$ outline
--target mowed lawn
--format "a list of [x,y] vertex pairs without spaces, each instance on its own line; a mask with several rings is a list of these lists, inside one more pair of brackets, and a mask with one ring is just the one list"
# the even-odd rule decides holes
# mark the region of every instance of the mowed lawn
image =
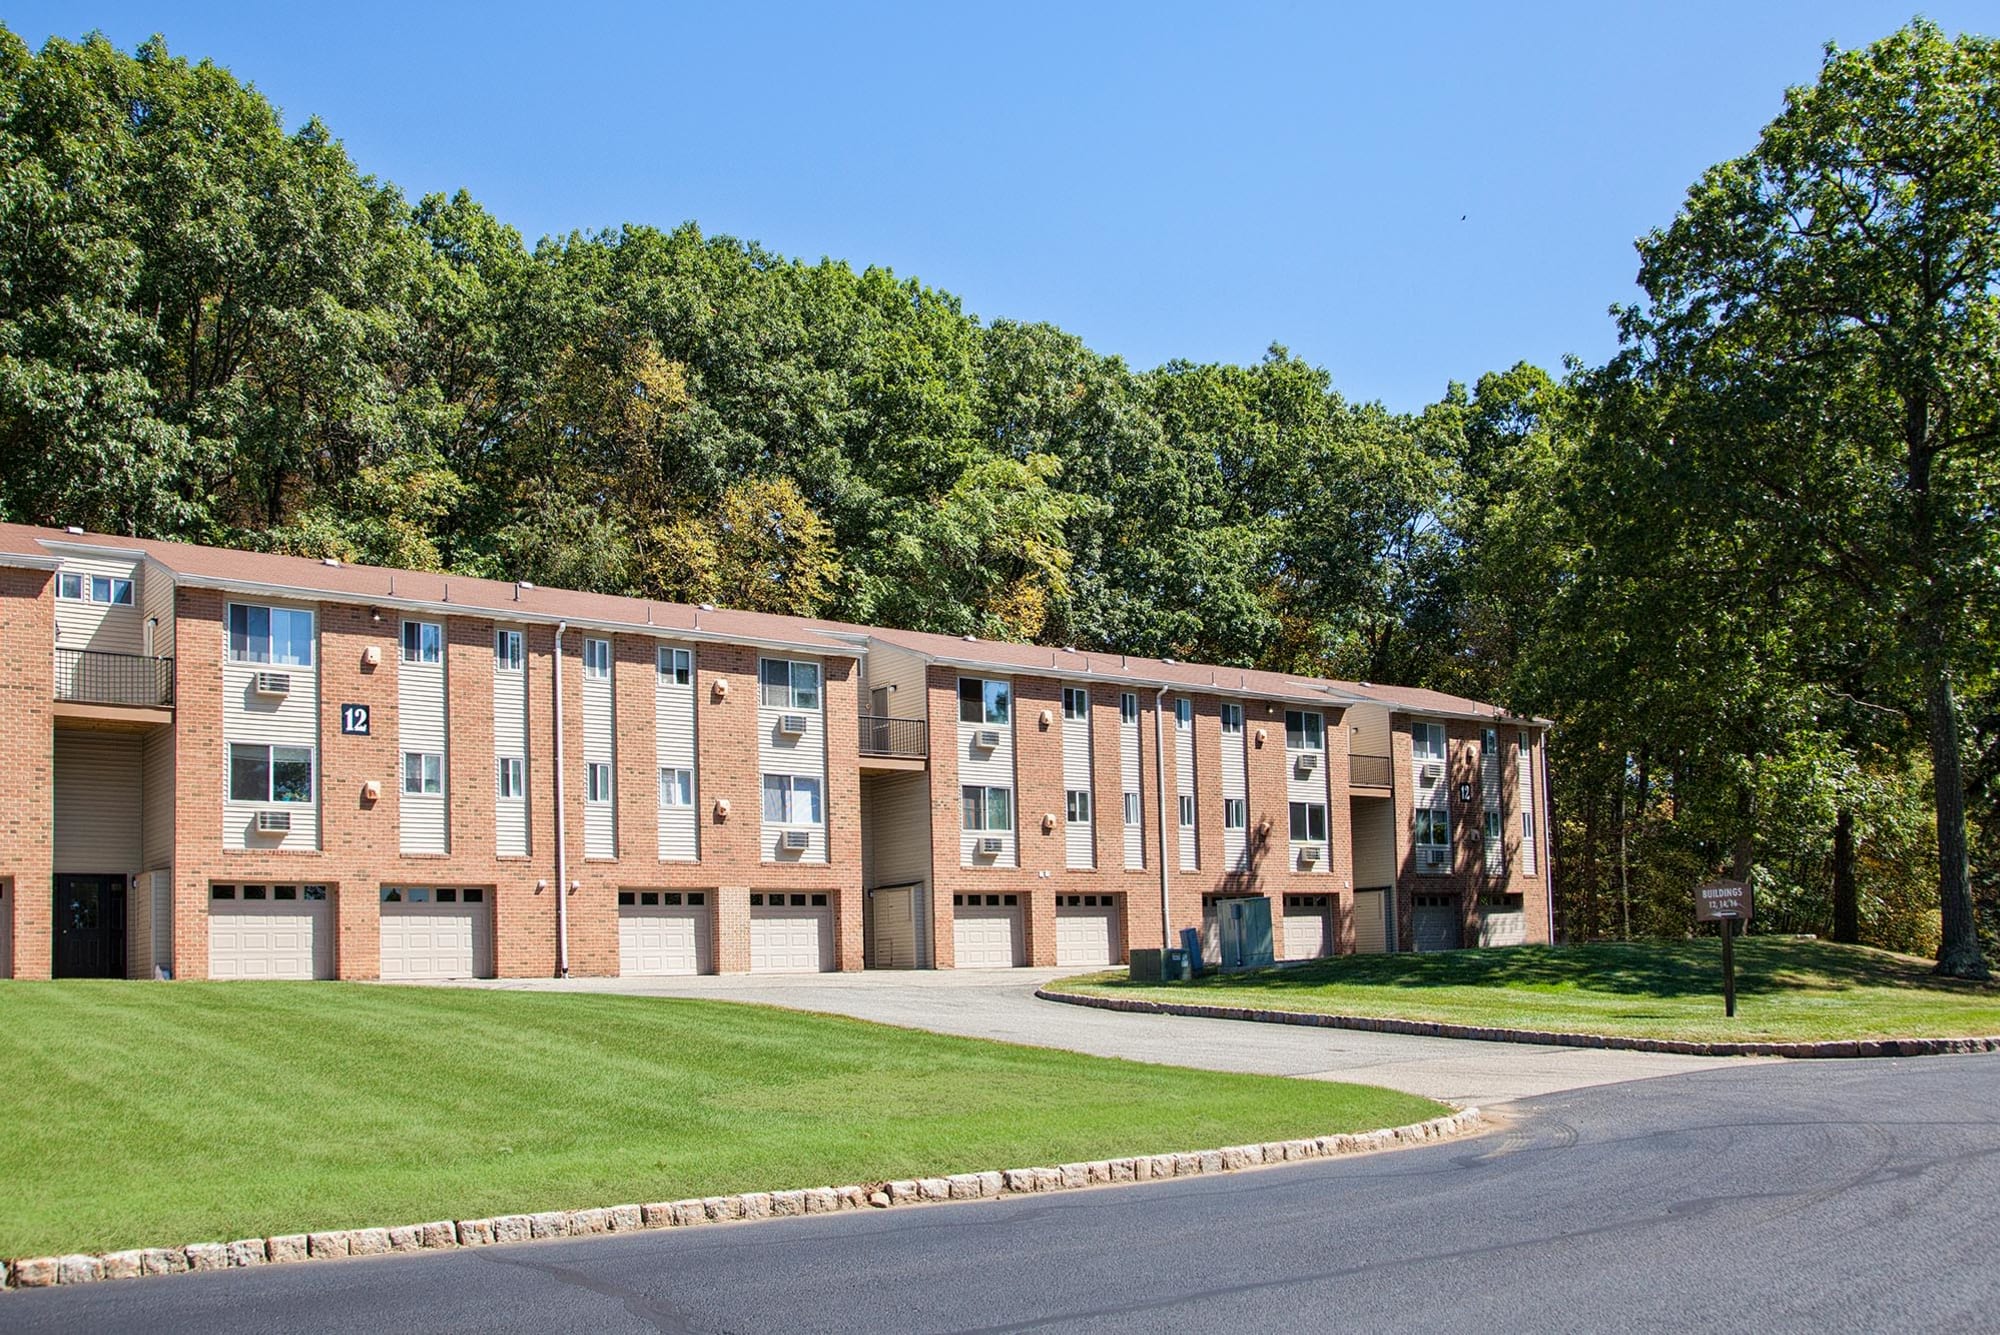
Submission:
[[1424,1099],[1362,1086],[1190,1071],[930,1034],[769,1008],[679,1000],[335,984],[62,982],[0,985],[0,1257],[97,1250],[851,1183],[1289,1138],[1410,1123],[1445,1111]]
[[1951,982],[1930,976],[1930,960],[1877,950],[1790,938],[1748,937],[1736,942],[1738,1014],[1732,1021],[1723,1015],[1720,940],[1466,950],[1437,953],[1338,957],[1305,965],[1206,977],[1191,983],[1138,985],[1121,973],[1088,975],[1056,984],[1060,989],[1185,1002],[1531,1029],[1698,1040],[1819,1040],[2000,1035],[2000,986]]

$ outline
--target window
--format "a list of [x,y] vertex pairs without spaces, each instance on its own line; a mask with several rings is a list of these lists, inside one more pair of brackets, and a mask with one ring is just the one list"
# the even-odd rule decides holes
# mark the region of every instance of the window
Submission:
[[1120,718],[1122,723],[1131,724],[1136,724],[1139,717],[1139,708],[1137,695],[1133,693],[1120,693]]
[[1065,799],[1066,811],[1066,820],[1071,823],[1088,823],[1091,819],[1091,793],[1086,790],[1067,790]]
[[1499,841],[1502,837],[1502,816],[1498,810],[1489,810],[1484,813],[1484,838],[1489,842]]
[[585,638],[583,649],[583,666],[584,676],[589,679],[608,679],[610,675],[610,640],[598,638]]
[[302,804],[313,801],[314,783],[314,753],[311,748],[237,743],[229,746],[229,800]]
[[403,756],[403,793],[414,795],[435,795],[443,792],[443,756],[439,753],[405,752]]
[[1179,823],[1182,828],[1193,828],[1195,824],[1195,800],[1192,794],[1181,794],[1179,798]]
[[523,637],[520,631],[501,630],[496,633],[496,670],[515,672],[521,671],[523,666]]
[[1005,725],[1010,720],[1010,683],[1004,680],[985,680],[974,678],[960,678],[959,685],[960,721],[973,724]]
[[817,663],[776,659],[760,660],[760,702],[763,706],[782,709],[817,711],[820,706],[820,669]]
[[227,610],[229,629],[228,657],[230,661],[306,667],[313,663],[313,616],[312,612],[260,606],[230,604]]
[[1318,712],[1287,710],[1285,717],[1287,749],[1301,751],[1322,751],[1324,747],[1322,717]]
[[235,898],[235,888],[231,885],[216,884],[211,886],[211,899],[228,900]]
[[586,802],[593,804],[609,804],[612,800],[612,765],[607,762],[586,762]]
[[656,652],[656,665],[658,675],[676,685],[691,685],[692,667],[692,656],[689,650],[660,646]]
[[963,823],[966,831],[983,832],[1003,832],[1012,830],[1012,789],[1001,787],[983,787],[974,785],[962,787]]
[[1063,715],[1066,720],[1088,720],[1088,692],[1083,688],[1064,687],[1062,695]]
[[665,808],[686,808],[693,806],[693,771],[687,768],[663,767],[658,771],[659,805]]
[[442,662],[442,627],[440,623],[405,621],[402,625],[402,661],[408,663],[436,664]]
[[517,799],[525,796],[525,763],[522,757],[501,757],[498,763],[498,796],[503,799]]
[[1496,730],[1489,728],[1482,731],[1481,746],[1481,757],[1497,757],[1498,749],[1497,734]]
[[1446,755],[1445,742],[1445,730],[1442,724],[1418,722],[1412,725],[1413,754],[1417,760],[1444,760]]
[[247,901],[262,901],[267,899],[266,887],[260,885],[244,885],[242,889],[242,898]]
[[1327,837],[1327,810],[1324,804],[1314,803],[1294,802],[1289,804],[1290,840],[1295,843],[1323,843]]
[[325,901],[327,892],[325,885],[308,885],[303,887],[304,899],[308,901],[321,902]]
[[1448,810],[1440,808],[1422,807],[1415,810],[1415,843],[1421,847],[1448,847],[1450,839]]
[[131,606],[133,602],[133,582],[127,578],[63,573],[58,578],[58,595],[59,599]]
[[1534,816],[1532,810],[1524,809],[1521,813],[1521,829],[1523,843],[1532,843],[1535,837]]
[[1127,792],[1123,794],[1124,822],[1125,826],[1137,826],[1141,824],[1142,818],[1142,802],[1141,795],[1136,792]]
[[1247,798],[1223,798],[1223,822],[1225,830],[1243,830],[1247,828]]
[[766,775],[763,779],[764,818],[767,823],[785,825],[817,825],[821,823],[821,783],[817,777],[782,775]]
[[1179,698],[1174,701],[1174,711],[1176,728],[1184,730],[1191,726],[1192,710],[1191,699]]
[[1225,734],[1241,734],[1244,729],[1244,719],[1242,705],[1224,702],[1220,707],[1221,731]]

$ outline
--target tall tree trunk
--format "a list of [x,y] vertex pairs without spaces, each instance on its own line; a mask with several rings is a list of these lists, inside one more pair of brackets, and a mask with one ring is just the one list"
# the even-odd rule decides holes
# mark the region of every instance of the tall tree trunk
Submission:
[[1833,842],[1833,941],[1859,945],[1859,910],[1854,861],[1853,812],[1844,807],[1837,812]]
[[1753,797],[1749,787],[1739,787],[1736,794],[1736,830],[1731,874],[1734,879],[1748,883],[1754,857]]
[[1937,973],[1948,977],[1985,979],[1991,976],[1977,937],[1970,886],[1957,701],[1951,680],[1940,661],[1942,655],[1934,650],[1925,665],[1930,751],[1933,764],[1942,934]]

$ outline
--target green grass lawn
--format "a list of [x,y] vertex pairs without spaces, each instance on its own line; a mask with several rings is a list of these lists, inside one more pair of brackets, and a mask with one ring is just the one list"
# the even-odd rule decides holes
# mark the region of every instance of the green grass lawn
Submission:
[[1121,972],[1088,975],[1054,985],[1066,990],[1184,1002],[1533,1029],[1696,1040],[1805,1041],[1865,1038],[2000,1035],[2000,987],[1949,982],[1932,977],[1928,960],[1871,949],[1787,938],[1749,937],[1736,942],[1738,1013],[1734,1020],[1723,1017],[1719,940],[1468,950],[1439,953],[1339,957],[1300,966],[1205,977],[1190,983],[1135,985]]
[[1363,1086],[1190,1071],[931,1034],[770,1008],[679,1000],[321,984],[0,982],[0,1257],[84,1251],[850,1183],[1280,1139],[1410,1123],[1445,1111],[1427,1100]]

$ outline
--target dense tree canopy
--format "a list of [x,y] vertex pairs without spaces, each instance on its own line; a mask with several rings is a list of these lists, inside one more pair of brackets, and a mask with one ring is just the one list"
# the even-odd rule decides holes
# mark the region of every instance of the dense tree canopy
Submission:
[[1704,176],[1675,221],[1640,243],[1644,303],[1622,314],[1626,351],[1607,368],[1497,370],[1413,415],[1343,399],[1327,374],[1274,345],[1256,364],[1131,368],[1050,325],[979,321],[952,296],[886,270],[795,260],[684,224],[525,240],[463,193],[410,200],[360,170],[317,120],[290,132],[263,96],[218,67],[172,56],[158,38],[127,55],[98,38],[30,50],[0,28],[0,517],[899,625],[1432,686],[1555,717],[1559,922],[1567,935],[1691,931],[1688,881],[1732,864],[1759,877],[1774,925],[1932,950],[1975,972],[1974,903],[1992,909],[2000,759],[1994,445],[2000,353],[2000,78],[1992,45],[1918,24],[1863,52],[1830,52],[1818,85],[1794,91],[1755,151]]

